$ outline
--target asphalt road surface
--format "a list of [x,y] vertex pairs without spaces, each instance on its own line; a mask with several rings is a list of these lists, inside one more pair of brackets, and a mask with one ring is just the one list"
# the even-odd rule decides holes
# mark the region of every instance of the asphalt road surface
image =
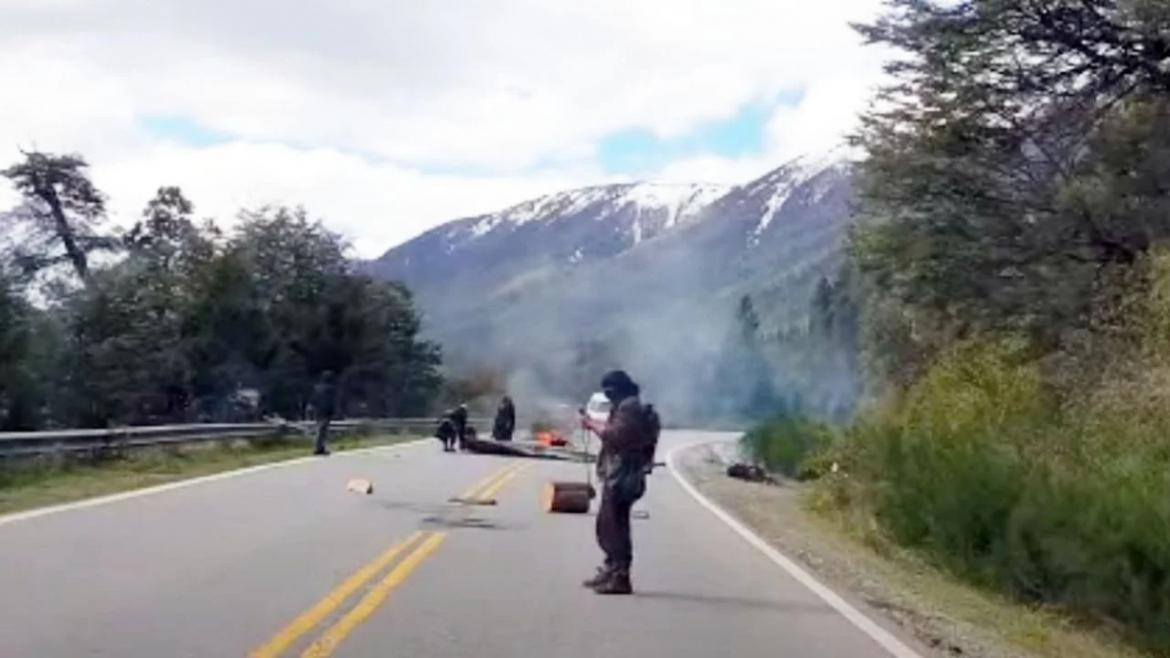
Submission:
[[[687,493],[666,468],[652,474],[646,496],[635,508],[634,597],[601,597],[579,585],[601,560],[593,536],[593,515],[549,515],[540,508],[541,491],[549,480],[582,480],[582,464],[442,453],[434,442],[303,461],[57,513],[0,521],[0,656],[9,657],[348,656],[475,657],[546,656],[795,656],[885,656],[892,655],[852,621],[754,547]],[[721,437],[694,433],[667,433],[659,450]],[[346,491],[350,478],[369,478],[376,488],[371,496]],[[459,495],[496,498],[496,506],[460,505],[447,500]]]

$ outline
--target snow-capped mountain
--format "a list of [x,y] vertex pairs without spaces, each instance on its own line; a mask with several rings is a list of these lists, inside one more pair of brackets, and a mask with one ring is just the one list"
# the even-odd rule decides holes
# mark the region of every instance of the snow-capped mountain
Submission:
[[373,264],[373,271],[379,276],[407,281],[413,287],[425,289],[470,276],[482,284],[545,265],[564,264],[573,265],[617,255],[637,245],[695,221],[706,206],[729,191],[727,187],[705,184],[671,184],[633,183],[591,187],[552,194],[527,201],[495,213],[452,221],[436,228],[388,252]]
[[482,217],[455,223],[449,236],[454,239],[475,239],[496,230],[511,231],[531,222],[554,222],[584,215],[597,222],[611,218],[625,225],[635,245],[642,240],[694,219],[705,206],[728,191],[729,187],[707,184],[671,184],[635,183],[593,187],[552,194],[518,204],[503,211]]
[[416,294],[429,334],[443,343],[448,362],[474,362],[509,368],[521,363],[573,381],[587,373],[571,373],[574,363],[606,361],[655,374],[651,383],[661,391],[685,384],[722,340],[741,295],[751,295],[772,329],[800,322],[815,284],[835,268],[849,217],[850,167],[844,160],[835,158],[801,158],[737,187],[640,183],[592,187],[547,195],[495,213],[449,222],[391,250],[366,266],[375,276],[404,281]]
[[[833,175],[848,168],[844,160],[830,158],[799,158],[742,187],[741,196],[761,206],[759,220],[752,232],[753,241],[758,242],[759,237],[780,214],[785,205],[798,190],[807,195],[799,201],[806,206],[818,204],[828,194],[832,192],[837,182]],[[817,183],[809,187],[801,188],[815,179]]]

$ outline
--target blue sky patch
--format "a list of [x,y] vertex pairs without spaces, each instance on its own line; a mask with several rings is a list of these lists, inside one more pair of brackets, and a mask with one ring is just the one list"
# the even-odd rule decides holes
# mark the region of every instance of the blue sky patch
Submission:
[[745,105],[732,117],[703,124],[686,134],[668,138],[660,138],[648,129],[630,129],[611,134],[601,140],[597,152],[601,164],[607,172],[618,174],[641,174],[659,169],[676,160],[700,156],[739,157],[762,153],[765,147],[765,128],[767,121],[778,106],[798,104],[804,95],[802,90],[782,94],[771,102],[756,102]]
[[232,141],[233,137],[227,133],[205,127],[191,117],[180,115],[159,114],[140,117],[138,122],[145,130],[154,136],[176,142],[183,145],[197,147],[205,147],[224,143]]
[[[760,154],[766,149],[765,129],[768,120],[779,106],[796,106],[804,96],[803,88],[782,93],[770,99],[746,104],[730,117],[700,124],[686,134],[663,138],[646,128],[631,128],[609,134],[598,141],[596,153],[598,163],[607,174],[641,176],[653,173],[678,160],[707,156],[736,158]],[[138,117],[138,125],[152,136],[189,147],[208,147],[239,140],[240,136],[205,126],[192,117],[181,114],[151,114]],[[456,164],[428,163],[409,163],[424,173],[459,176],[492,175],[492,167]],[[375,154],[344,148],[336,150],[362,158],[372,164],[385,163],[386,159]],[[279,142],[294,148],[310,148],[304,144]],[[538,170],[545,164],[541,163],[527,169]]]

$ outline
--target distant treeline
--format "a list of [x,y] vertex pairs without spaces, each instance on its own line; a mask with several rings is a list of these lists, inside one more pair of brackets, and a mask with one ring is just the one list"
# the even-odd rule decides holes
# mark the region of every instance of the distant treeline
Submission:
[[58,426],[101,427],[124,424],[245,419],[271,414],[289,418],[303,417],[312,386],[327,370],[337,375],[341,408],[349,415],[415,415],[427,412],[440,387],[438,346],[419,339],[419,322],[409,290],[400,285],[377,281],[353,272],[344,241],[298,208],[270,207],[241,212],[231,231],[225,232],[210,219],[196,219],[194,206],[177,187],[161,187],[131,229],[107,229],[105,197],[91,184],[83,158],[34,152],[2,172],[22,196],[22,203],[5,216],[0,251],[0,430],[24,430]]

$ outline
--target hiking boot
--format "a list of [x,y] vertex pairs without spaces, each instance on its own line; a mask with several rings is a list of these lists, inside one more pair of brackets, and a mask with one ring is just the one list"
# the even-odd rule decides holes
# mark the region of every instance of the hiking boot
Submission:
[[593,577],[584,581],[583,586],[590,589],[598,587],[608,579],[610,574],[610,569],[607,567],[598,567],[597,572]]
[[615,570],[608,575],[610,576],[593,588],[597,594],[608,595],[628,595],[633,593],[632,587],[628,571],[624,570]]

